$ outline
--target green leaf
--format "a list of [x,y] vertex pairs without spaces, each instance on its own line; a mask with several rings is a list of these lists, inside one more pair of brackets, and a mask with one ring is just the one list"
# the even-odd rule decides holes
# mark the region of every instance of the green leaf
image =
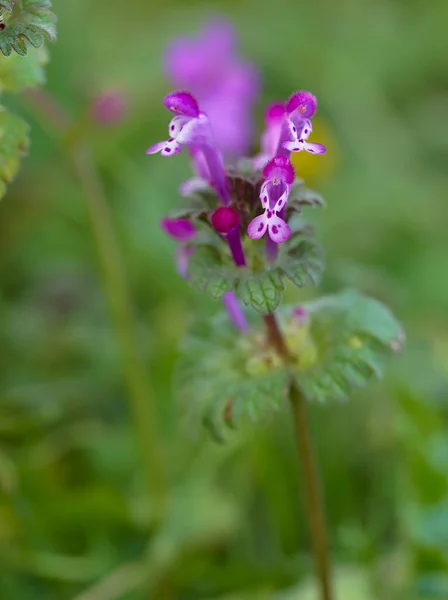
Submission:
[[0,7],[9,12],[11,12],[13,8],[15,0],[0,0]]
[[293,184],[291,188],[289,199],[288,198],[287,212],[301,212],[304,206],[319,207],[325,207],[325,202],[323,197],[313,190],[305,187],[302,180],[297,179]]
[[279,270],[299,288],[303,287],[309,284],[318,285],[324,267],[321,252],[319,247],[315,241],[310,239],[302,239],[299,235],[291,238],[288,242],[284,244],[284,250],[281,254],[279,260]]
[[170,212],[170,218],[188,218],[194,221],[199,219],[219,206],[219,200],[211,187],[205,187],[202,189],[198,189],[183,199],[179,206],[175,210]]
[[28,137],[28,126],[23,120],[0,107],[0,200],[6,192],[6,184],[10,183],[14,178],[19,168],[20,158],[27,153],[29,144]]
[[198,291],[206,293],[215,299],[219,299],[228,291],[232,290],[235,286],[235,268],[226,266],[218,249],[211,245],[202,245],[197,247],[189,262],[188,273],[190,278],[189,281]]
[[56,40],[56,18],[54,14],[51,10],[51,0],[17,0],[13,2],[2,0],[2,4],[7,11],[4,15],[4,20],[5,28],[0,31],[0,50],[5,56],[9,56],[13,50],[18,54],[22,56],[27,55],[28,44],[37,47],[41,46],[46,38],[50,41]]
[[45,48],[43,47],[38,49],[33,49],[29,51],[26,57],[22,57],[14,53],[7,57],[0,54],[0,93],[5,91],[17,93],[26,88],[42,85],[45,81],[45,73],[43,67],[48,62],[48,54]]
[[263,314],[273,312],[281,302],[283,294],[285,276],[293,282],[297,287],[303,287],[308,284],[316,285],[319,281],[323,268],[323,264],[319,248],[314,240],[298,235],[292,237],[280,250],[280,256],[277,262],[272,265],[268,263],[260,270],[253,272],[248,268],[239,268],[232,263],[228,250],[225,245],[215,246],[198,241],[194,242],[195,251],[190,260],[188,271],[190,278],[190,282],[200,293],[206,293],[215,299],[219,299],[228,291],[234,291],[244,304],[251,307],[257,312]]
[[355,292],[347,292],[339,295],[326,297],[304,305],[310,316],[310,336],[316,350],[316,355],[311,366],[305,369],[301,368],[299,355],[296,381],[307,399],[320,401],[345,399],[357,388],[363,387],[372,379],[382,377],[385,357],[392,351],[398,351],[402,347],[404,340],[403,330],[388,308],[375,300],[363,296]]
[[286,364],[268,343],[262,320],[253,315],[250,331],[244,333],[238,332],[230,323],[228,316],[223,313],[194,325],[182,346],[180,359],[175,370],[175,386],[192,423],[205,425],[216,439],[224,440],[229,429],[259,422],[275,412],[286,408],[290,384],[293,380],[307,399],[321,401],[343,399],[375,377],[381,377],[386,356],[401,347],[404,336],[401,328],[388,309],[378,302],[354,292],[326,297],[303,305],[307,319],[298,319],[292,307],[283,307],[278,316],[278,322],[291,358]]
[[227,314],[221,313],[210,320],[196,324],[182,345],[182,353],[175,372],[175,386],[179,393],[180,399],[187,412],[192,425],[204,424],[217,440],[224,440],[226,431],[246,424],[260,421],[283,407],[286,402],[289,375],[276,354],[264,342],[264,334],[253,330],[243,336],[230,326]]
[[241,278],[236,289],[238,296],[246,306],[250,306],[256,311],[263,314],[273,312],[277,307],[281,301],[284,287],[279,270],[275,269],[271,271],[267,271],[247,276]]

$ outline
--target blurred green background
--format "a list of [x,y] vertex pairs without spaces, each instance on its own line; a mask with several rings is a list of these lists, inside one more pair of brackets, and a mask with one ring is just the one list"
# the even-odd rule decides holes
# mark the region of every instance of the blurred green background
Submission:
[[[327,210],[312,215],[328,261],[321,292],[356,286],[389,304],[405,326],[408,340],[405,354],[391,362],[386,380],[342,405],[310,406],[322,474],[339,600],[424,600],[448,598],[448,120],[447,35],[448,7],[446,0],[368,0],[185,1],[53,0],[59,20],[59,41],[51,47],[47,89],[80,121],[95,94],[110,89],[123,92],[128,106],[124,119],[112,128],[90,124],[86,132],[104,183],[125,266],[135,314],[136,335],[150,380],[169,491],[168,519],[161,525],[144,477],[143,462],[123,378],[121,360],[100,277],[95,244],[83,194],[55,139],[23,100],[11,97],[8,104],[32,123],[32,149],[0,209],[0,596],[2,600],[222,599],[310,600],[317,598],[289,415],[280,416],[245,439],[221,446],[186,428],[170,379],[178,345],[193,314],[211,315],[219,306],[195,293],[175,272],[173,243],[162,234],[157,223],[177,202],[177,187],[190,171],[186,154],[171,160],[145,157],[147,145],[164,138],[168,119],[160,101],[170,87],[163,74],[162,54],[173,36],[197,32],[208,17],[219,13],[231,18],[239,33],[242,54],[258,64],[263,76],[263,95],[255,112],[260,132],[264,104],[300,88],[313,90],[320,102],[314,139],[329,145],[326,157],[298,157],[296,168],[327,199]],[[297,302],[315,292],[290,290],[288,300]]]

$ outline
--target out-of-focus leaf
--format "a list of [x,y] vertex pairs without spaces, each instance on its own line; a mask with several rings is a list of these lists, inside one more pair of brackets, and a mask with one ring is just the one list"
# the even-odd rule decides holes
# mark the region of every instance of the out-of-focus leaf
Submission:
[[[196,325],[184,342],[181,356],[176,369],[176,387],[179,391],[180,400],[193,422],[203,422],[216,438],[220,440],[225,439],[224,431],[229,427],[237,427],[246,422],[255,422],[280,409],[285,402],[287,390],[288,374],[273,351],[265,346],[263,334],[255,332],[242,336],[229,325],[228,317],[222,313],[207,322]],[[253,348],[259,348],[259,356],[253,352]]]
[[[373,592],[370,589],[368,577],[363,571],[354,568],[344,567],[339,567],[334,574],[334,583],[335,595],[342,600],[374,600]],[[317,600],[319,595],[316,581],[309,580],[288,591],[278,593],[273,596],[274,600]]]
[[288,244],[285,253],[281,255],[279,262],[279,270],[295,285],[300,288],[310,284],[315,285],[319,282],[321,274],[323,270],[323,263],[321,253],[317,244],[313,240],[307,239],[302,239],[298,236]]
[[28,125],[20,118],[8,112],[0,106],[0,199],[5,195],[7,183],[12,182],[17,173],[19,168],[20,158],[27,153],[29,144],[28,135]]
[[319,401],[345,399],[356,389],[365,385],[370,379],[382,377],[384,359],[388,353],[401,349],[404,339],[403,330],[388,308],[375,300],[363,296],[355,292],[348,292],[338,295],[326,297],[303,306],[309,311],[311,323],[310,333],[317,351],[315,363],[311,368],[296,375],[296,381],[307,399]]
[[236,278],[236,269],[231,264],[225,265],[219,252],[214,246],[208,245],[204,245],[195,249],[194,253],[190,259],[188,270],[191,284],[201,292],[206,293],[215,299],[219,299],[228,291],[234,289]]
[[45,73],[43,68],[48,60],[48,54],[45,48],[31,49],[25,58],[14,53],[9,56],[4,56],[0,53],[0,92],[13,92],[17,93],[26,88],[42,85],[45,81]]

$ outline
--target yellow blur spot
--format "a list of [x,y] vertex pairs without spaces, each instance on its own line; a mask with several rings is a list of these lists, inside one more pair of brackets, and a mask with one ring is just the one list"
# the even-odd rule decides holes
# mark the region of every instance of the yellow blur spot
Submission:
[[313,118],[313,130],[308,141],[313,142],[321,143],[325,145],[327,149],[326,153],[322,155],[314,155],[304,151],[291,153],[291,160],[296,170],[297,176],[304,179],[308,185],[325,180],[332,176],[338,165],[340,153],[337,143],[329,124],[319,117]]
[[363,347],[363,343],[358,337],[354,336],[349,341],[350,346],[355,349],[360,349]]

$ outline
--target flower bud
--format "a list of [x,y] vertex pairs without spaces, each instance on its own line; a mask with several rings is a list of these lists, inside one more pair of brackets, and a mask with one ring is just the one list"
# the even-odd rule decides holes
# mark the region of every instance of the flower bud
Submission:
[[93,118],[99,125],[106,126],[110,126],[115,125],[123,119],[126,111],[126,100],[124,94],[118,91],[104,91],[94,98],[91,109]]
[[219,233],[225,235],[229,234],[233,229],[239,225],[240,221],[240,217],[237,211],[229,207],[222,206],[215,210],[211,217],[211,223],[214,229]]

